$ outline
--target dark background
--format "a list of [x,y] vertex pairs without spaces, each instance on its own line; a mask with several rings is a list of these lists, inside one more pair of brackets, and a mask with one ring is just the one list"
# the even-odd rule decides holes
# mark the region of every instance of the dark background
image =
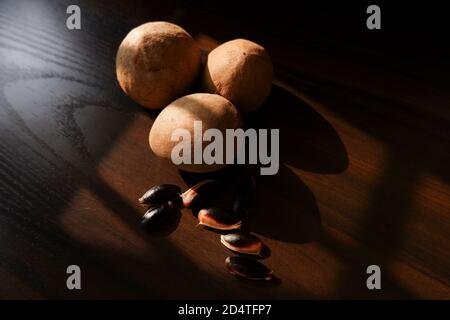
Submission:
[[[274,2],[264,1],[260,2],[248,1],[227,1],[222,3],[206,1],[191,1],[191,8],[200,8],[213,14],[231,20],[235,24],[249,28],[256,29],[265,34],[285,40],[295,45],[301,45],[305,42],[316,43],[319,47],[325,41],[337,47],[347,45],[357,48],[364,48],[398,56],[407,59],[416,59],[439,56],[444,61],[448,51],[440,51],[449,48],[447,37],[450,30],[449,20],[445,5],[437,2],[423,3],[404,1],[390,1],[384,2],[362,1],[347,2],[341,1],[278,1]],[[377,5],[381,8],[382,24],[381,30],[370,30],[365,27],[367,17],[366,10],[368,6],[373,4]]]

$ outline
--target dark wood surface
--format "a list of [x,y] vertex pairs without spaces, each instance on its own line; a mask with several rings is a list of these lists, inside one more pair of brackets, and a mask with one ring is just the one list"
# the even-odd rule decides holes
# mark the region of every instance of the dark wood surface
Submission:
[[[67,1],[0,1],[0,298],[226,298],[450,298],[450,126],[448,66],[439,60],[443,52],[429,52],[428,63],[420,63],[420,55],[402,55],[402,50],[386,54],[385,47],[376,48],[312,34],[306,29],[298,31],[296,41],[232,18],[228,15],[220,16],[203,5],[191,6],[176,4],[82,1],[82,31],[69,31],[65,27]],[[280,128],[282,165],[277,176],[256,176],[257,196],[247,227],[262,237],[272,251],[265,263],[274,270],[278,280],[272,283],[255,283],[235,280],[224,269],[224,260],[229,253],[221,246],[217,234],[195,228],[196,219],[186,210],[166,236],[153,237],[143,233],[137,225],[144,210],[135,201],[148,187],[160,183],[174,183],[186,188],[193,175],[182,174],[154,156],[148,148],[147,136],[156,113],[145,111],[123,94],[115,80],[114,57],[120,41],[132,27],[149,20],[168,20],[179,24],[188,30],[205,50],[229,39],[244,37],[260,42],[267,48],[274,62],[276,77],[271,95],[262,109],[248,120],[249,127]],[[66,289],[66,267],[73,263],[82,268],[82,291]],[[366,266],[378,264],[382,271],[382,290],[369,291],[366,287]]]

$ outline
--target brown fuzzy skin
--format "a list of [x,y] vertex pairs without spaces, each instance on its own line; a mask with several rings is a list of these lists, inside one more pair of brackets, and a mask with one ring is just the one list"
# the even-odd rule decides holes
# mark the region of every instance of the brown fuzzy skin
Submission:
[[121,43],[116,56],[116,71],[118,82],[125,93],[142,106],[151,109],[161,109],[175,99],[184,94],[193,86],[199,75],[201,64],[201,51],[192,38],[186,31],[177,25],[166,22],[151,22],[139,26],[130,31]]
[[232,102],[242,114],[254,111],[260,107],[270,93],[273,79],[273,66],[270,58],[263,47],[253,42],[243,39],[237,39],[225,43],[216,48],[208,54],[206,66],[203,71],[201,81],[202,89],[206,92],[219,94]]
[[[215,171],[226,166],[222,164],[193,164],[194,142],[194,121],[202,121],[202,126],[203,132],[210,128],[215,128],[220,130],[224,135],[224,145],[225,143],[225,129],[235,129],[241,127],[241,118],[239,113],[232,103],[219,95],[203,93],[198,93],[182,97],[169,104],[158,116],[154,122],[149,135],[149,143],[152,150],[157,156],[170,160],[173,147],[179,143],[179,141],[171,141],[172,132],[176,129],[182,128],[188,130],[191,134],[191,164],[182,164],[176,167],[182,170],[193,172],[208,172]],[[203,142],[203,148],[211,142]]]

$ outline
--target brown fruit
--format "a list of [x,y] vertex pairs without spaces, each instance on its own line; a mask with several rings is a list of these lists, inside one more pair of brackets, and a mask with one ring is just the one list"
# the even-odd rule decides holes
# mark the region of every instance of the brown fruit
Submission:
[[202,88],[206,92],[219,94],[232,102],[241,113],[247,113],[255,110],[261,106],[271,91],[273,76],[273,68],[271,60],[264,48],[256,43],[243,39],[236,39],[223,44],[211,51],[208,56],[206,65],[203,71],[201,80]]
[[[154,153],[159,157],[171,160],[172,149],[183,140],[172,141],[171,137],[174,130],[181,129],[185,129],[190,133],[191,143],[191,147],[190,164],[183,163],[176,166],[180,169],[192,172],[209,172],[217,170],[225,166],[224,164],[194,164],[194,121],[201,121],[202,125],[202,133],[209,128],[214,128],[220,130],[225,138],[225,132],[226,128],[235,129],[241,125],[241,119],[239,113],[233,105],[226,99],[218,95],[202,93],[198,93],[182,97],[169,104],[158,116],[154,122],[149,135],[149,144]],[[202,143],[202,155],[204,148],[211,142],[207,141]],[[223,155],[225,155],[224,149]]]
[[151,22],[139,26],[130,31],[121,43],[116,56],[116,71],[118,82],[125,93],[138,103],[147,108],[154,109],[162,109],[173,100],[186,93],[196,80],[200,71],[201,61],[201,52],[192,38],[186,31],[177,25],[166,22]]

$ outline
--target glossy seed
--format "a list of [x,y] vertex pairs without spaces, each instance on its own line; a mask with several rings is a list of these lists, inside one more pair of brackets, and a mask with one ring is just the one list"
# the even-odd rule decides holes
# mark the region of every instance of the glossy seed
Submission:
[[169,200],[169,202],[149,208],[142,218],[141,224],[145,229],[150,230],[154,228],[160,224],[166,219],[168,219],[175,209],[172,203]]
[[231,213],[236,217],[241,219],[245,217],[248,213],[253,199],[254,187],[254,181],[250,178],[242,183],[237,187],[233,197],[232,209]]
[[198,214],[199,227],[208,227],[213,229],[222,230],[233,230],[241,228],[242,221],[232,216],[224,210],[216,207],[211,208],[205,209],[200,210]]
[[273,271],[269,269],[264,265],[258,261],[249,258],[243,257],[236,257],[227,257],[225,261],[225,265],[229,272],[234,275],[239,277],[243,277],[247,279],[254,280],[271,280],[273,275]]
[[180,187],[172,184],[161,184],[155,186],[151,188],[138,200],[141,205],[156,205],[164,203],[171,200],[174,202],[180,197],[181,191]]
[[221,242],[224,246],[233,251],[240,253],[254,255],[260,255],[263,248],[263,243],[257,236],[247,233],[240,231],[236,231],[228,234],[221,235]]
[[205,206],[216,191],[218,190],[219,184],[216,180],[205,180],[195,185],[189,189],[184,192],[181,196],[182,201],[184,208],[192,208]]

